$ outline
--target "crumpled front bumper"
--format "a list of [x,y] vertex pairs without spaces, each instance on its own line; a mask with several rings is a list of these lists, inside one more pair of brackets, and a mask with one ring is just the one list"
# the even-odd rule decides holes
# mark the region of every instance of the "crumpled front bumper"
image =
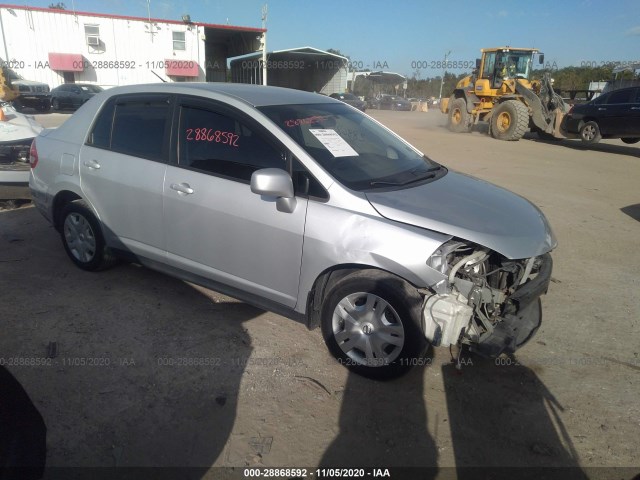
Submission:
[[518,288],[510,297],[511,307],[503,316],[503,320],[497,324],[490,334],[482,337],[477,343],[472,345],[469,349],[484,356],[495,357],[503,353],[512,353],[529,341],[535,334],[541,324],[542,314],[540,296],[546,293],[550,282],[553,265],[552,256],[548,253],[541,256],[542,262],[536,277]]

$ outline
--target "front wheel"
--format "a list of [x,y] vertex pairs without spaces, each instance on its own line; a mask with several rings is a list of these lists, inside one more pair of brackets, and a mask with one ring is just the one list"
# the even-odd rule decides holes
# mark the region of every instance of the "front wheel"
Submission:
[[507,100],[497,106],[494,110],[490,120],[491,134],[496,139],[508,141],[516,141],[522,138],[528,129],[529,121],[529,114],[526,106],[518,100]]
[[626,144],[634,144],[640,142],[640,137],[629,137],[625,138],[621,138],[622,142],[623,142]]
[[83,202],[77,201],[68,204],[63,210],[61,218],[61,236],[65,250],[70,258],[79,268],[89,271],[94,271],[106,268],[114,263],[114,258],[105,244],[99,222],[87,205]]
[[600,141],[602,137],[597,123],[593,121],[589,121],[584,124],[580,129],[579,133],[581,139],[583,143],[590,145],[594,144]]
[[363,270],[347,276],[338,282],[330,291],[325,298],[322,309],[321,324],[324,339],[330,351],[340,363],[356,373],[366,377],[378,379],[392,379],[400,376],[408,371],[423,351],[426,343],[422,332],[419,326],[422,302],[420,296],[416,290],[400,278],[378,270]]

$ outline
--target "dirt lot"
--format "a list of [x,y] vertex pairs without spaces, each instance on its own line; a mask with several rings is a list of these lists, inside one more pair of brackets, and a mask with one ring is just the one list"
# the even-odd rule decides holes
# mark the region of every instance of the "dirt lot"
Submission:
[[[481,132],[454,134],[444,129],[444,116],[436,112],[375,112],[370,113],[443,164],[513,190],[537,204],[549,218],[559,242],[550,292],[543,300],[544,320],[536,338],[513,357],[491,362],[468,356],[461,372],[454,370],[448,350],[437,350],[406,377],[390,383],[377,383],[354,376],[330,359],[318,331],[308,331],[304,325],[134,265],[122,265],[102,273],[84,273],[67,259],[57,234],[32,207],[0,212],[0,289],[1,293],[0,356],[5,368],[22,384],[47,423],[47,466],[202,466],[179,478],[219,478],[225,471],[207,469],[212,466],[420,466],[439,467],[414,478],[473,478],[477,470],[464,467],[571,467],[576,478],[630,478],[640,471],[638,440],[640,436],[640,282],[640,148],[611,140],[586,150],[573,140],[555,144],[528,137],[518,142],[497,142]],[[42,116],[50,125],[65,117]],[[592,467],[633,467],[616,471]],[[55,341],[55,359],[47,358]]]

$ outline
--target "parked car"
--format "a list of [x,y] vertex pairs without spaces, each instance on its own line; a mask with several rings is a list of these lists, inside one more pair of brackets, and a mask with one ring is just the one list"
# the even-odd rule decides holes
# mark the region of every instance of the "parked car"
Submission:
[[361,375],[380,378],[396,377],[420,362],[427,342],[437,346],[467,344],[482,355],[494,356],[517,349],[532,337],[541,323],[541,296],[548,289],[552,266],[550,252],[557,242],[542,212],[527,200],[496,186],[450,170],[432,160],[373,119],[333,98],[296,90],[240,84],[166,83],[117,87],[98,94],[57,129],[41,132],[32,146],[30,186],[36,208],[56,227],[69,258],[81,269],[98,270],[111,265],[119,256],[304,322],[311,328],[321,326],[326,345],[339,362]]
[[612,91],[602,94],[588,103],[574,105],[563,120],[563,129],[570,134],[577,135],[585,144],[595,144],[603,138],[621,138],[623,142],[630,144],[640,142],[640,87],[631,87]]
[[102,92],[104,89],[99,86],[91,84],[74,83],[72,84],[64,84],[54,88],[51,92],[51,102],[52,108],[56,110],[67,107],[70,108],[78,108],[96,94]]
[[412,107],[411,102],[402,97],[394,95],[383,95],[376,99],[372,103],[372,108],[386,110],[394,110],[411,111]]
[[335,98],[360,110],[364,112],[366,109],[367,104],[359,98],[353,94],[349,93],[334,93],[330,95],[331,98]]
[[40,82],[28,80],[13,80],[12,83],[13,87],[18,89],[20,96],[13,101],[14,108],[19,111],[22,111],[26,106],[43,112],[49,111],[51,107],[51,103],[50,90],[47,84]]
[[31,198],[28,186],[30,172],[29,163],[29,151],[34,137],[44,129],[35,120],[32,115],[25,115],[16,111],[12,105],[6,102],[0,102],[0,117],[0,200],[13,200],[22,199],[27,200]]

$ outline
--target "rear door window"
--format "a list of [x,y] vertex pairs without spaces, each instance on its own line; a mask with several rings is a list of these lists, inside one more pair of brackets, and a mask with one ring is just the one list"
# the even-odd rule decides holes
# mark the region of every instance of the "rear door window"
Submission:
[[608,100],[607,104],[625,104],[631,102],[631,95],[633,91],[632,89],[622,89],[624,90],[615,91],[611,93]]
[[126,95],[112,99],[101,110],[90,134],[87,143],[95,147],[108,149],[121,153],[157,161],[165,161],[169,150],[169,129],[171,117],[171,100],[167,95],[155,95],[133,96]]

